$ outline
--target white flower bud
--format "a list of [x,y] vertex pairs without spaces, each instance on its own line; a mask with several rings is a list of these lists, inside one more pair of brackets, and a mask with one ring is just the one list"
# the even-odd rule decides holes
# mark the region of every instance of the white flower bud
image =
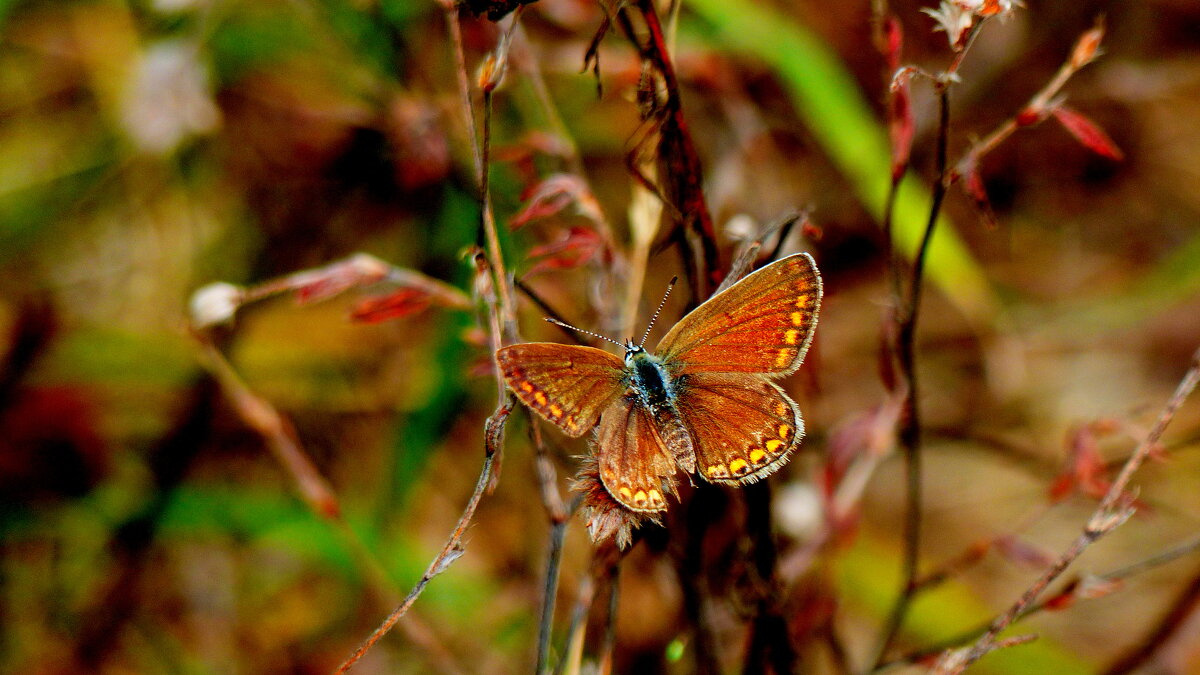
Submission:
[[224,282],[217,282],[205,286],[195,291],[190,299],[189,308],[192,323],[194,327],[201,329],[230,321],[241,304],[243,292],[240,287]]

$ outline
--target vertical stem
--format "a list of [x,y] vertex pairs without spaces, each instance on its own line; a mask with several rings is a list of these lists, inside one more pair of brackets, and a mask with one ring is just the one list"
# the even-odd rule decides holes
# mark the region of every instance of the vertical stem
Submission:
[[939,122],[936,149],[937,180],[934,186],[929,217],[921,242],[915,254],[906,303],[901,309],[896,339],[896,356],[901,378],[906,387],[901,425],[898,438],[905,459],[906,511],[904,530],[904,556],[899,597],[890,615],[875,655],[874,666],[878,666],[897,635],[911,604],[917,580],[922,519],[923,488],[922,481],[921,432],[918,383],[915,365],[915,334],[921,299],[924,265],[946,191],[947,179],[946,171],[949,122],[948,80],[939,80],[936,91],[939,99]]

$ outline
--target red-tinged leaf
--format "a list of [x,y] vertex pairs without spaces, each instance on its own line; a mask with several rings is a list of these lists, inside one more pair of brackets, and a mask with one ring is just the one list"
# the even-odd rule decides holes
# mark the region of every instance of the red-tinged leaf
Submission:
[[539,130],[526,132],[517,143],[494,148],[493,156],[496,161],[507,162],[523,162],[537,155],[543,155],[555,157],[567,157],[571,152],[571,148],[560,136]]
[[1085,116],[1063,105],[1058,105],[1052,110],[1052,114],[1063,126],[1070,133],[1083,145],[1099,155],[1118,161],[1123,159],[1124,155],[1111,138],[1097,125]]
[[1048,495],[1052,503],[1057,503],[1067,498],[1074,491],[1075,483],[1073,476],[1066,474],[1062,474],[1055,478],[1048,491]]
[[1124,581],[1120,579],[1108,579],[1093,575],[1089,575],[1080,583],[1075,593],[1077,597],[1088,599],[1096,599],[1101,598],[1123,589],[1125,585]]
[[971,161],[959,170],[963,172],[961,176],[961,183],[966,194],[971,198],[988,228],[994,228],[997,224],[996,218],[991,206],[984,182],[978,170],[978,165]]
[[294,291],[297,301],[302,304],[314,302],[330,298],[352,288],[377,283],[387,277],[390,267],[382,261],[369,255],[360,254],[324,267],[292,275],[284,280],[284,284]]
[[1098,447],[1095,429],[1090,425],[1085,425],[1072,432],[1068,439],[1069,451],[1066,465],[1051,489],[1051,498],[1057,501],[1077,491],[1097,499],[1103,498],[1111,485],[1107,477],[1107,467]]
[[533,259],[541,258],[531,266],[525,276],[531,276],[551,269],[572,269],[601,259],[605,249],[603,240],[593,229],[582,227],[574,227],[559,241],[531,248],[529,257]]
[[885,45],[885,58],[890,71],[895,71],[899,69],[902,56],[903,38],[902,27],[895,15],[889,14],[885,20],[883,26]]
[[823,228],[820,226],[812,222],[809,218],[805,217],[801,227],[802,236],[813,242],[820,242],[823,237]]
[[366,323],[378,323],[415,314],[428,308],[431,304],[429,295],[420,290],[411,288],[402,288],[392,293],[365,299],[358,303],[351,313],[352,319]]
[[495,360],[490,356],[481,356],[468,362],[467,370],[468,376],[480,378],[487,377],[491,377],[495,375]]
[[1054,556],[1015,536],[1010,535],[997,538],[994,543],[996,550],[1007,559],[1015,563],[1034,569],[1043,569],[1049,567],[1054,561]]
[[1078,579],[1072,579],[1056,594],[1046,600],[1044,605],[1047,610],[1052,611],[1059,611],[1070,607],[1074,605],[1077,599],[1076,590],[1080,583]]
[[888,119],[889,134],[891,146],[891,164],[893,180],[897,180],[907,168],[909,161],[914,134],[915,125],[912,113],[908,85],[904,84],[899,88],[891,92]]
[[599,204],[585,182],[577,176],[569,174],[555,174],[548,177],[528,190],[521,198],[526,202],[526,206],[510,220],[510,228],[515,230],[534,220],[556,215],[562,212],[568,205],[575,204],[579,214],[594,222],[602,222],[603,216]]

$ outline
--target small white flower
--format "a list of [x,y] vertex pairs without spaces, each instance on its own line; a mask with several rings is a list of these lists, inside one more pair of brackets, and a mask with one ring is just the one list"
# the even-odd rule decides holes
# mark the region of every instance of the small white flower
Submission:
[[166,154],[178,147],[189,136],[206,134],[216,129],[220,121],[220,114],[211,94],[208,70],[200,60],[195,46],[178,40],[167,40],[156,44],[147,49],[134,68],[123,103],[122,119],[127,134],[140,149],[157,154]]
[[215,282],[194,291],[189,303],[189,309],[192,322],[195,328],[202,329],[230,321],[233,317],[241,303],[243,292],[240,287],[224,282]]
[[933,18],[939,25],[934,29],[946,32],[951,45],[955,50],[963,49],[965,39],[976,20],[996,16],[1006,16],[1022,3],[1017,0],[942,0],[937,10],[927,8],[920,10]]
[[773,515],[780,531],[793,538],[802,540],[812,538],[819,530],[824,518],[824,510],[821,497],[816,488],[808,483],[792,482],[784,485],[779,491],[773,507]]

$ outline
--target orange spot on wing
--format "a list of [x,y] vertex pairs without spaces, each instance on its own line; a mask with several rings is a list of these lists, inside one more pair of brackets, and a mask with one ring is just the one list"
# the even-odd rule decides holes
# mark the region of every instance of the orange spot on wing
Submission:
[[799,330],[795,329],[790,329],[785,332],[784,340],[786,344],[791,345],[797,344],[799,334]]
[[747,461],[741,458],[737,458],[730,462],[729,467],[730,472],[735,475],[739,475],[749,468]]
[[790,317],[792,322],[794,326],[799,326],[803,325],[804,321],[804,313],[799,311],[790,313]]
[[785,367],[791,360],[794,356],[795,353],[793,349],[789,348],[783,348],[779,350],[775,363],[775,367],[780,368]]
[[530,382],[525,381],[520,383],[520,387],[524,392],[529,393],[533,392],[534,388]]
[[[767,450],[772,453],[776,453],[783,445],[783,441],[776,439],[768,440],[765,445]],[[753,461],[753,455],[752,458]]]
[[549,407],[549,411],[553,417],[558,418],[562,416],[562,411],[561,407],[556,404],[551,404]]
[[807,294],[801,294],[797,299],[795,305],[798,308],[805,308],[808,304],[811,297]]
[[[750,451],[749,456],[751,463],[757,464],[761,462],[766,456],[766,452],[760,448],[756,448]],[[769,442],[768,445],[769,448]]]
[[789,436],[791,432],[791,428],[786,425],[780,425],[778,430],[778,434],[780,438],[786,440]]
[[544,393],[540,391],[538,391],[534,394],[534,398],[538,405],[545,406],[547,402],[547,399]]

